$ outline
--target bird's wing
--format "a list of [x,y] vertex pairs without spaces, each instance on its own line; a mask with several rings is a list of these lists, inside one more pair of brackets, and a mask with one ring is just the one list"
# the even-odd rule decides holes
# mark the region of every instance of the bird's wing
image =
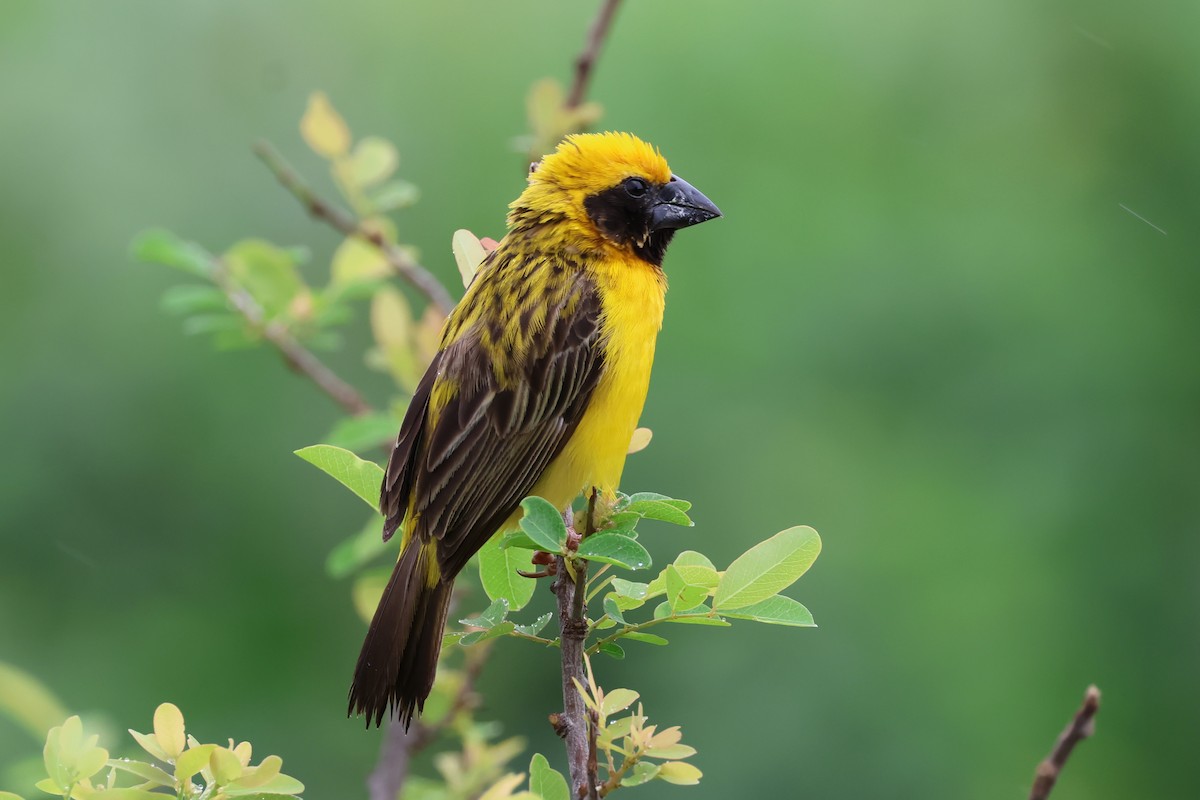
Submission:
[[[426,407],[406,438],[407,415],[387,475],[382,502],[386,511],[404,514],[410,498],[418,536],[439,538],[439,564],[443,575],[453,576],[515,510],[550,463],[559,454],[581,420],[603,369],[600,299],[592,283],[582,278],[548,310],[541,326],[529,331],[530,341],[521,354],[509,353],[504,378],[498,376],[489,353],[469,331],[444,350],[436,367],[441,373],[419,399]],[[454,388],[448,399],[434,410],[429,397],[439,398],[442,386]]]

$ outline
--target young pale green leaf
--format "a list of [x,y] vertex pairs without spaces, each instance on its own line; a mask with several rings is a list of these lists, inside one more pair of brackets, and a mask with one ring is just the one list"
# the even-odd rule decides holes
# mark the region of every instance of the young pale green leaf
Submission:
[[287,250],[262,239],[247,239],[234,244],[225,254],[223,259],[231,276],[255,298],[267,319],[275,318],[288,309],[292,300],[304,289],[305,285],[298,272],[292,254]]
[[162,703],[157,707],[153,719],[153,724],[156,740],[169,759],[173,760],[182,753],[187,743],[183,716],[179,708],[171,703]]
[[469,287],[475,275],[487,254],[485,249],[478,238],[468,230],[460,229],[454,232],[452,239],[452,249],[463,283],[464,287]]
[[614,642],[603,642],[597,651],[618,660],[623,660],[625,657],[625,650]]
[[493,601],[504,598],[512,611],[517,611],[527,605],[534,593],[536,581],[519,575],[516,570],[522,570],[528,572],[537,570],[531,563],[532,553],[528,550],[513,548],[502,548],[501,537],[493,536],[479,552],[479,573],[483,587],[488,597]]
[[509,609],[508,601],[503,598],[497,598],[477,617],[467,618],[459,620],[461,624],[471,627],[487,630],[504,621],[507,617]]
[[248,800],[278,800],[282,797],[294,796],[304,792],[304,785],[299,780],[284,774],[278,774],[266,782],[257,786],[232,786],[224,788],[222,793],[230,798],[239,797]]
[[17,723],[35,737],[39,738],[54,725],[68,716],[67,710],[48,688],[35,677],[6,663],[0,662],[0,713]]
[[630,581],[623,579],[614,577],[611,582],[611,587],[619,597],[635,600],[643,600],[647,597],[648,584]]
[[797,526],[783,531],[755,546],[735,560],[725,572],[715,594],[713,607],[719,611],[742,608],[761,602],[787,588],[807,571],[820,552],[821,542],[816,531],[806,526]]
[[672,498],[658,493],[650,492],[639,492],[625,498],[627,502],[626,507],[630,504],[646,501],[655,501],[664,503],[684,512],[688,511],[693,505],[690,501]]
[[111,768],[127,772],[140,778],[145,782],[151,783],[166,787],[174,787],[175,783],[174,777],[165,771],[151,764],[124,758],[119,759],[110,759],[106,765]]
[[806,607],[789,597],[777,595],[760,602],[734,610],[725,610],[721,612],[724,616],[737,619],[746,619],[771,624],[800,627],[816,627],[815,623],[811,614]]
[[383,469],[375,463],[361,459],[349,450],[324,444],[319,444],[296,450],[295,454],[325,472],[351,490],[372,508],[376,510],[383,477]]
[[685,550],[680,553],[675,559],[673,563],[677,568],[690,567],[703,567],[716,572],[715,565],[705,556],[697,551]]
[[392,143],[380,137],[366,136],[357,143],[349,159],[349,174],[357,186],[362,187],[374,186],[389,177],[398,166],[399,157]]
[[111,789],[104,789],[88,796],[94,797],[98,800],[164,800],[168,795],[138,787],[115,787]]
[[212,753],[217,748],[216,744],[204,744],[190,747],[181,754],[175,762],[175,778],[183,783],[189,781],[193,775],[208,767]]
[[662,759],[677,759],[688,758],[696,753],[695,748],[681,744],[674,744],[660,747],[651,746],[644,752],[647,757]]
[[144,262],[160,264],[176,268],[200,277],[211,278],[214,272],[215,262],[213,256],[197,244],[181,239],[171,232],[164,229],[151,229],[138,234],[132,242],[131,249],[133,256]]
[[343,240],[335,250],[331,262],[330,272],[332,285],[339,291],[358,284],[368,284],[390,275],[391,268],[386,258],[378,248],[356,237],[351,237]]
[[0,800],[24,800],[20,796],[10,792],[4,791],[0,791]]
[[513,548],[537,551],[541,549],[539,545],[531,539],[522,531],[513,531],[502,535],[500,542],[500,546],[505,549],[509,548]]
[[226,785],[240,778],[243,773],[243,767],[239,759],[230,749],[217,746],[210,755],[209,767],[217,783],[221,785]]
[[544,800],[570,800],[570,794],[567,782],[564,776],[550,766],[548,761],[541,753],[536,753],[532,758],[529,769],[529,779],[530,791],[539,796]]
[[392,568],[386,567],[379,569],[368,569],[356,578],[351,590],[353,604],[355,609],[364,622],[369,623],[372,619],[389,579]]
[[636,541],[626,536],[615,533],[599,533],[584,539],[580,544],[577,552],[579,557],[592,561],[607,563],[633,570],[647,568],[652,564],[649,552]]
[[607,717],[626,709],[635,702],[640,696],[638,692],[629,689],[617,688],[606,693],[600,705],[600,712],[602,716]]
[[650,781],[657,777],[660,766],[647,761],[640,761],[621,779],[620,786],[634,786],[641,785]]
[[657,774],[658,778],[670,783],[680,785],[693,785],[699,783],[703,773],[697,768],[685,762],[672,761],[662,764]]
[[621,638],[640,642],[658,646],[664,646],[668,644],[668,640],[660,636],[652,634],[636,631],[633,631],[622,634]]
[[413,183],[403,180],[393,180],[384,184],[370,194],[371,201],[377,211],[384,212],[411,207],[419,200],[420,194],[418,187]]
[[622,511],[629,513],[636,513],[647,519],[662,521],[677,525],[689,527],[695,525],[684,511],[680,510],[677,506],[662,500],[649,499],[631,501]]
[[328,159],[340,158],[346,154],[350,146],[351,136],[348,126],[340,114],[334,109],[327,96],[322,92],[314,92],[309,98],[307,107],[299,125],[302,136],[311,149],[319,155]]
[[516,625],[515,630],[520,633],[530,636],[537,636],[547,625],[553,616],[551,612],[547,612],[537,618],[531,623],[527,625]]
[[520,503],[523,513],[520,523],[521,530],[543,551],[554,554],[564,554],[567,537],[567,530],[560,511],[547,501],[539,497],[528,497]]
[[691,584],[685,580],[679,569],[669,564],[665,570],[665,581],[667,592],[667,601],[673,613],[677,613],[691,609],[702,603],[708,597],[708,589],[704,586]]
[[166,754],[157,742],[153,734],[143,734],[131,729],[127,730],[143,750],[156,759],[164,762],[169,760]]
[[619,533],[636,538],[635,526],[642,519],[641,515],[635,512],[619,511],[611,515],[608,519],[608,527],[604,528],[602,532],[611,533]]

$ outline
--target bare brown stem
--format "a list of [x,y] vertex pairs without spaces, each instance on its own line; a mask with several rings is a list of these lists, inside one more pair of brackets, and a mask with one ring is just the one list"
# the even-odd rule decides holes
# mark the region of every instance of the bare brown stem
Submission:
[[1097,687],[1093,685],[1088,687],[1082,705],[1060,735],[1049,755],[1038,766],[1029,800],[1045,800],[1055,785],[1062,769],[1077,744],[1094,733],[1095,725],[1095,717],[1099,709],[1101,695]]
[[571,109],[580,105],[584,100],[595,63],[609,31],[620,0],[603,0],[601,7],[589,31],[584,49],[575,60],[575,73],[573,83],[565,103],[566,108]]
[[376,247],[396,273],[421,293],[444,315],[448,315],[455,304],[444,285],[430,272],[414,260],[403,250],[387,240],[377,231],[366,227],[356,218],[320,198],[269,142],[260,141],[254,145],[254,151],[280,182],[301,204],[311,216],[326,223],[347,237],[356,237]]
[[275,347],[293,371],[305,376],[349,413],[360,416],[373,410],[355,388],[340,378],[313,353],[302,345],[282,323],[266,321],[263,310],[255,298],[230,279],[227,269],[220,260],[214,260],[214,279],[230,303],[249,325]]

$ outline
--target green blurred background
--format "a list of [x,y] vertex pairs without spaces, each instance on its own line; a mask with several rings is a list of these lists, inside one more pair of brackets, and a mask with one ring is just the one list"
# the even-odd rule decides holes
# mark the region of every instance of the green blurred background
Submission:
[[[1042,757],[1092,681],[1105,692],[1098,733],[1070,763],[1055,798],[1195,797],[1199,647],[1197,296],[1200,288],[1200,5],[1168,2],[803,3],[627,2],[603,55],[590,96],[606,106],[602,127],[634,131],[660,145],[676,170],[720,204],[727,218],[679,236],[666,263],[673,283],[646,415],[656,441],[627,468],[626,485],[695,500],[694,531],[659,526],[643,536],[659,560],[692,546],[723,564],[754,542],[796,522],[816,526],[826,546],[813,571],[788,592],[810,606],[821,628],[677,629],[667,650],[631,647],[626,662],[599,661],[603,683],[639,688],[654,719],[682,725],[706,778],[695,790],[652,784],[639,797],[1023,797]],[[458,226],[496,236],[524,171],[509,142],[525,130],[524,95],[535,78],[568,75],[594,11],[594,3],[7,2],[0,9],[0,657],[39,676],[74,710],[144,730],[157,702],[175,701],[202,738],[248,737],[258,753],[277,752],[314,798],[356,797],[377,752],[378,734],[344,718],[344,694],[363,631],[342,584],[324,575],[326,551],[362,523],[358,501],[290,453],[327,433],[337,410],[264,350],[217,355],[158,309],[159,295],[182,276],[130,261],[127,242],[141,228],[164,225],[217,251],[250,234],[313,247],[316,276],[338,239],[307,219],[248,151],[254,138],[268,136],[313,177],[323,172],[296,132],[308,93],[325,89],[358,135],[376,133],[399,143],[403,175],[423,188],[422,203],[400,217],[401,234],[448,283],[457,279],[448,241]],[[516,641],[502,641],[488,670],[484,711],[560,761],[544,715],[554,708],[555,660]],[[0,719],[0,765],[38,754],[41,744]],[[358,340],[336,364],[381,403],[390,387],[360,363]]]

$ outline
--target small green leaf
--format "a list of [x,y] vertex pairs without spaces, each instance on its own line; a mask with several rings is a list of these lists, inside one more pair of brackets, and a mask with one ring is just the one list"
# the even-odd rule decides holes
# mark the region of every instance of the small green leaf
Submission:
[[683,526],[690,527],[694,524],[684,511],[680,510],[677,506],[663,500],[651,499],[631,501],[623,510],[624,512],[640,514],[645,519],[657,520]]
[[171,232],[163,229],[151,229],[138,234],[131,245],[132,255],[143,262],[160,264],[176,268],[200,277],[209,278],[213,275],[215,261],[212,255],[195,243],[183,240]]
[[290,302],[306,286],[298,273],[292,254],[287,250],[262,239],[248,239],[235,244],[225,253],[223,260],[232,278],[249,292],[261,307],[266,318],[273,319],[287,310]]
[[668,565],[665,571],[665,576],[667,591],[667,601],[673,613],[678,613],[695,607],[703,602],[708,596],[707,587],[689,584],[678,569],[673,565]]
[[328,445],[319,444],[296,450],[295,454],[322,470],[351,490],[372,508],[376,510],[383,477],[383,469],[376,464],[362,459],[348,450]]
[[513,548],[540,551],[540,546],[521,531],[512,531],[502,536],[500,543],[501,548]]
[[184,782],[190,781],[191,777],[208,766],[213,751],[218,747],[214,744],[203,744],[197,746],[193,746],[184,751],[175,762],[175,776],[177,780]]
[[544,800],[570,800],[569,788],[565,777],[559,772],[550,767],[548,760],[538,752],[532,758],[529,769],[530,779],[530,791],[539,796]]
[[351,575],[383,553],[393,549],[389,544],[384,542],[381,535],[381,526],[378,516],[372,516],[358,533],[340,542],[329,554],[326,560],[326,571],[332,578],[339,579]]
[[0,800],[24,800],[20,796],[10,792],[4,791],[0,791]]
[[514,630],[529,636],[537,636],[546,626],[552,618],[553,615],[550,611],[536,618],[532,623],[525,625],[516,625]]
[[210,756],[209,767],[217,784],[224,785],[231,783],[241,777],[243,773],[243,767],[237,756],[228,748],[216,747]]
[[693,608],[677,613],[673,613],[668,603],[664,602],[655,607],[653,614],[654,619],[659,619],[675,623],[704,625],[724,627],[729,627],[731,623],[713,614],[708,606],[701,604]]
[[395,441],[399,424],[396,418],[390,413],[375,412],[367,414],[342,418],[324,438],[326,444],[357,452],[376,448]]
[[313,151],[328,159],[335,159],[345,155],[350,146],[351,136],[348,126],[342,116],[334,109],[327,96],[322,92],[315,92],[310,95],[307,107],[300,123],[300,130],[303,138]]
[[171,703],[162,703],[157,707],[153,719],[153,723],[156,740],[171,761],[177,758],[183,751],[187,743],[183,716],[179,708]]
[[360,140],[353,150],[349,160],[350,175],[357,186],[365,187],[372,186],[381,182],[390,176],[398,166],[399,158],[395,148],[392,143],[380,137],[368,136]]
[[687,512],[692,507],[692,503],[686,500],[675,499],[664,495],[652,492],[639,492],[628,497],[625,509],[630,504],[646,501],[652,501],[661,502],[671,506],[683,512]]
[[702,772],[690,764],[683,762],[674,761],[662,764],[657,774],[658,778],[670,783],[680,785],[693,785],[698,783],[702,776]]
[[646,761],[640,761],[624,777],[619,784],[622,786],[637,786],[648,782],[654,779],[659,772],[660,766]]
[[153,734],[143,734],[128,728],[128,731],[143,750],[156,759],[164,762],[169,760],[166,754],[157,742]]
[[777,595],[757,603],[731,611],[727,610],[720,612],[726,617],[751,620],[764,623],[800,627],[816,627],[815,623],[811,614],[806,607],[789,597]]
[[517,574],[518,569],[528,572],[536,570],[531,562],[531,551],[514,548],[502,548],[500,536],[493,536],[479,551],[479,573],[483,587],[489,599],[494,601],[501,598],[505,599],[512,611],[517,611],[527,605],[534,593],[537,581]]
[[147,782],[155,783],[165,787],[174,787],[175,781],[174,777],[160,768],[148,763],[123,758],[108,760],[108,766],[115,769],[124,771],[137,776]]
[[169,287],[163,294],[160,303],[161,308],[169,314],[187,315],[202,312],[228,311],[229,305],[224,293],[212,286],[206,285],[186,284]]
[[667,639],[657,635],[641,632],[633,631],[635,632],[624,633],[621,638],[641,642],[658,646],[664,646],[669,643]]
[[618,660],[623,660],[625,657],[625,650],[614,642],[605,642],[600,645],[598,652],[605,654]]
[[263,784],[255,787],[226,787],[222,792],[229,797],[242,797],[248,800],[278,800],[282,796],[292,796],[297,795],[304,791],[304,786],[299,780],[284,774],[279,774]]
[[543,551],[554,554],[564,554],[567,535],[567,530],[560,511],[547,501],[539,497],[528,497],[520,503],[524,513],[520,521],[520,527],[531,540]]
[[602,716],[607,717],[626,709],[639,699],[639,693],[630,689],[618,688],[606,693],[600,705],[600,712]]
[[608,519],[609,526],[604,528],[602,532],[611,533],[619,533],[636,538],[635,526],[642,518],[641,514],[634,512],[620,511],[612,514]]
[[624,535],[613,533],[600,533],[586,538],[581,542],[577,552],[579,557],[592,561],[607,563],[633,570],[647,568],[652,564],[649,552],[636,541]]
[[508,601],[503,598],[497,598],[477,617],[463,619],[459,620],[461,624],[486,630],[493,627],[506,619],[509,609]]
[[715,594],[713,607],[720,611],[742,608],[758,603],[777,594],[789,586],[805,573],[819,555],[821,543],[816,531],[806,526],[797,526],[783,531],[753,547],[735,560],[725,572]]
[[603,609],[606,614],[615,621],[622,624],[627,624],[617,601],[619,597],[614,593],[610,593],[604,597],[602,604]]
[[685,550],[678,555],[673,562],[676,567],[705,567],[711,570],[716,571],[714,564],[705,556],[697,551]]
[[103,789],[90,796],[103,800],[163,800],[169,796],[142,788],[130,788],[116,787],[111,789]]
[[68,716],[66,709],[48,688],[35,677],[9,664],[0,662],[0,712],[39,739],[54,725]]
[[411,207],[419,200],[420,192],[417,186],[405,180],[393,180],[384,184],[370,194],[370,198],[372,203],[378,211],[384,212]]
[[492,639],[509,634],[515,630],[515,624],[509,621],[504,621],[484,631],[477,631],[469,633],[460,638],[459,643],[462,645],[467,646]]

